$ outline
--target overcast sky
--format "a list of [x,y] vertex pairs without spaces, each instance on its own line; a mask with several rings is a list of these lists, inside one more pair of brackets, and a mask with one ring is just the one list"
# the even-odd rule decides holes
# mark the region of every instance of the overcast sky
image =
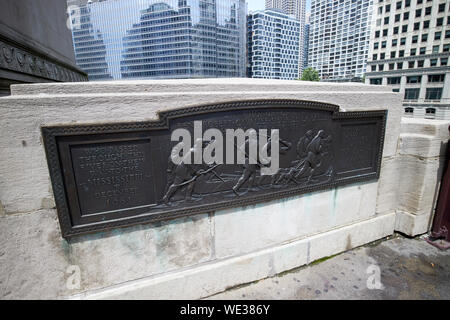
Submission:
[[[260,10],[264,10],[265,8],[265,0],[247,0],[248,5],[248,9],[249,11]],[[309,12],[310,10],[310,4],[311,0],[306,0],[306,11]]]

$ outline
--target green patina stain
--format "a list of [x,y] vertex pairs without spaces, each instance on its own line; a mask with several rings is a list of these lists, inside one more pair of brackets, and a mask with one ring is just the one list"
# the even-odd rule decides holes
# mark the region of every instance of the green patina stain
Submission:
[[73,265],[76,264],[72,253],[72,247],[70,243],[66,240],[64,238],[61,242],[61,246],[65,257],[69,265]]
[[319,264],[325,261],[335,257],[341,254],[342,253],[338,253],[338,254],[333,255],[321,258],[314,261],[309,264],[310,266]]
[[308,265],[305,264],[282,272],[281,272],[276,275],[276,277],[282,277],[289,274],[297,272],[297,271],[305,269]]
[[70,253],[71,249],[69,244],[64,238],[61,242],[61,246],[63,250],[65,256],[69,257],[70,255]]

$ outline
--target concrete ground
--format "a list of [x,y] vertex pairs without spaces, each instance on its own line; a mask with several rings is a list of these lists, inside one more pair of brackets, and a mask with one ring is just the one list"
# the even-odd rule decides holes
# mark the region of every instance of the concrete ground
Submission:
[[210,297],[207,299],[230,299],[234,300],[253,299],[259,300],[264,299],[450,299],[450,250],[442,251],[429,244],[422,238],[409,239],[395,234],[395,236],[327,258],[316,261],[307,266],[301,267],[270,278],[237,287]]

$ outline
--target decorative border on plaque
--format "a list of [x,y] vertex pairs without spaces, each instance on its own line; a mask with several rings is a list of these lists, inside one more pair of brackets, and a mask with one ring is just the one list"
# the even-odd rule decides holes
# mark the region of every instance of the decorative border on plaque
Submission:
[[[158,113],[159,120],[140,122],[129,122],[85,125],[73,124],[59,126],[41,127],[52,185],[60,224],[63,237],[67,238],[77,235],[145,223],[167,220],[234,207],[240,207],[321,190],[325,190],[352,183],[374,180],[379,178],[384,144],[387,110],[344,112],[339,112],[339,106],[331,104],[310,101],[277,99],[279,100],[259,100],[241,101],[197,106],[170,110]],[[156,213],[86,225],[73,227],[71,219],[58,148],[57,137],[112,133],[128,133],[140,131],[169,129],[169,120],[178,118],[215,112],[273,108],[274,106],[278,107],[330,111],[332,120],[369,120],[380,121],[379,140],[379,145],[376,155],[375,172],[342,179],[337,178],[333,181],[321,184],[303,186],[286,190],[276,190],[268,194],[258,195],[250,197],[231,199],[225,205],[221,203],[215,204],[199,204],[195,207],[175,209],[170,212]]]
[[87,75],[81,72],[76,71],[42,55],[32,51],[1,37],[0,40],[0,68],[48,79],[61,82],[80,82],[88,80]]

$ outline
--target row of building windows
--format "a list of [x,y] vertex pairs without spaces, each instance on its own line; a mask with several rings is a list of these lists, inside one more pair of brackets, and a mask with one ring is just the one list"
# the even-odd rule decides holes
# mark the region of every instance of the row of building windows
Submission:
[[[438,101],[441,99],[442,95],[443,88],[428,88],[426,89],[426,93],[425,100],[428,101]],[[407,88],[409,89],[405,89],[405,92],[404,99],[410,101],[415,101],[419,100],[420,88]],[[399,89],[393,89],[394,92],[399,92]]]
[[[425,98],[423,99],[430,101],[437,101],[441,100],[443,91],[443,87],[433,87],[429,88],[426,88],[425,94]],[[416,101],[419,99],[420,93],[420,88],[405,88],[404,97],[405,100],[412,101]],[[380,83],[375,83],[377,84],[381,84],[381,79],[370,79],[380,81]],[[396,92],[399,92],[399,88],[397,88],[392,91]]]
[[[448,16],[446,20],[442,17],[436,19],[436,27],[438,27],[443,26],[445,21],[446,21],[446,25],[450,24],[450,16]],[[375,31],[375,38],[386,37],[388,36],[389,30],[390,29],[383,29],[381,34],[380,30]],[[422,29],[426,29],[430,28],[430,20],[427,20],[422,22]],[[399,34],[400,30],[400,26],[394,26],[392,30],[392,34],[394,35]],[[413,31],[417,31],[420,30],[420,22],[417,22],[413,24]],[[408,25],[402,25],[401,28],[401,33],[406,33],[410,30],[408,30]]]
[[[423,11],[425,16],[427,15],[431,15],[432,11],[432,6],[428,6],[430,7],[420,8],[416,9],[415,13],[415,17],[421,17]],[[445,12],[445,3],[443,3],[438,5],[438,13]],[[388,4],[384,6],[384,13],[390,13],[391,11],[391,6],[392,5]],[[383,6],[378,7],[378,14],[382,14],[383,12]],[[408,13],[407,17],[409,17],[409,11],[404,13]],[[396,8],[397,10],[401,8],[401,6]],[[399,17],[400,14],[395,15]]]
[[324,79],[332,80],[345,79],[351,79],[354,77],[362,77],[365,72],[370,35],[370,30],[369,25],[372,15],[372,9],[373,1],[362,0],[342,1],[322,1],[312,1],[311,6],[311,17],[309,49],[309,58],[308,65],[318,70],[320,76]]
[[[399,39],[392,39],[391,46],[397,46],[398,44],[401,46],[406,44],[407,37],[404,37],[400,39],[400,42],[398,42]],[[380,42],[375,42],[373,46],[373,50],[379,49],[381,44],[381,48],[386,48],[387,44],[387,40]],[[437,30],[434,34],[434,40],[440,40],[442,36],[442,32]],[[411,38],[411,43],[414,44],[414,43],[418,43],[419,37],[418,35],[413,35]],[[421,37],[421,42],[427,42],[428,40],[428,34],[422,34]],[[450,30],[446,30],[445,33],[445,39],[450,39]]]
[[[424,16],[432,15],[431,14],[431,10],[432,12],[433,7],[425,7],[427,8],[422,8],[416,9],[415,13],[415,17],[418,18],[422,17],[422,12]],[[438,8],[438,13],[445,12],[445,3],[441,3]],[[403,20],[408,20],[409,18],[409,11],[407,11],[403,13]],[[391,12],[391,5],[389,4],[385,6],[385,13],[387,13]],[[395,18],[395,22],[401,21],[400,20],[401,14],[399,13],[394,16]],[[378,14],[382,14],[383,12],[383,7],[379,7],[378,10]],[[389,22],[389,17],[385,17],[384,20],[384,24],[388,24]]]
[[223,77],[228,75],[229,71],[222,71],[215,69],[210,70],[188,69],[176,69],[172,70],[167,70],[149,71],[145,72],[125,73],[121,74],[123,78],[135,78],[158,77],[162,77],[175,76],[173,77],[179,76],[184,77],[187,75],[198,75],[212,77]]
[[[443,88],[441,87],[435,87],[431,88],[426,88],[425,96],[425,100],[440,100],[442,96]],[[405,90],[404,99],[407,100],[419,100],[420,88],[406,88]]]
[[[404,4],[403,8],[407,8],[410,7],[411,4],[411,0],[406,0],[403,2],[401,1],[396,2],[396,10],[398,10],[402,9],[402,4],[405,3]],[[445,3],[441,3],[443,4],[439,4],[438,8],[438,12],[446,11],[445,10]],[[389,4],[388,3],[385,7],[385,12],[390,12],[391,10],[391,5]],[[419,5],[424,3],[424,0],[417,0],[415,4]],[[431,9],[432,7],[426,7],[426,9],[430,11],[431,14]],[[384,0],[380,0],[377,2],[381,3],[385,1]],[[432,0],[428,0],[425,2],[432,2]],[[382,7],[381,7],[379,8],[384,8]]]
[[[429,67],[443,66],[447,66],[448,62],[448,57],[443,57],[439,59],[438,58],[430,59],[429,58],[430,65],[429,63]],[[407,68],[411,69],[418,68],[423,68],[425,63],[425,60],[413,60],[411,61],[407,61]],[[394,62],[388,64],[388,69],[385,70],[402,70],[404,66],[404,61],[401,61],[396,63]],[[385,64],[381,64],[377,65],[371,65],[371,72],[380,71],[384,71]],[[438,64],[438,61],[440,61],[440,64]]]
[[[117,9],[117,1],[102,1],[84,5],[80,8],[83,15],[80,28],[73,28],[72,33],[76,54],[77,64],[84,69],[92,80],[125,78],[166,77],[228,76],[233,77],[245,75],[245,1],[241,0],[219,0],[212,2],[202,1],[197,5],[187,7],[187,1],[163,0],[151,5],[151,1],[129,0],[119,2],[127,8],[122,8],[120,19],[110,18],[110,12]],[[118,24],[126,22],[130,27],[126,30],[113,30]]]
[[[448,57],[443,57],[439,59],[438,58],[430,59],[430,63],[429,65],[430,67],[434,67],[438,66],[438,61],[440,61],[439,67],[440,66],[447,66],[448,62]],[[407,67],[410,69],[419,68],[423,68],[425,63],[425,60],[412,60],[407,62]],[[404,65],[403,61],[400,62],[394,63],[389,63],[388,65],[388,69],[386,70],[402,70]],[[384,71],[384,64],[379,64],[378,67],[378,71]],[[377,71],[377,65],[371,65],[371,71],[373,72]]]
[[[354,1],[350,3],[351,2],[344,2],[344,0],[335,0],[333,4],[333,5],[338,6],[342,9],[349,9],[351,8],[352,10],[357,9],[361,9],[361,7],[366,7],[370,4],[367,2],[362,2],[364,3]],[[330,2],[322,2],[314,3],[314,1],[311,5],[311,9],[315,9],[317,10],[322,9],[322,10],[326,8],[327,7],[331,7],[332,3]]]
[[[431,75],[427,75],[428,79],[428,83],[443,83],[445,79],[445,74],[429,74]],[[406,83],[410,84],[413,83],[421,83],[422,81],[422,75],[414,75],[412,76],[407,76],[406,79]],[[394,77],[388,77],[387,80],[387,84],[391,85],[400,84],[401,82],[401,78],[400,76],[396,76]],[[382,78],[374,78],[376,79],[371,79],[371,84],[381,84],[382,82]]]
[[[385,53],[383,52],[379,54],[379,55],[376,53],[372,55],[372,59],[373,61],[378,60],[378,56],[379,60],[383,60],[387,58]],[[432,54],[439,53],[440,48],[440,45],[436,45],[432,47]],[[442,47],[442,52],[449,52],[450,50],[450,44],[444,44]],[[422,47],[418,50],[420,55],[425,55],[426,53],[426,47]],[[410,56],[415,56],[417,53],[417,48],[414,48],[410,49]],[[391,51],[390,54],[390,58],[392,59],[397,57],[397,51]],[[398,53],[398,57],[404,57],[405,55],[405,50],[399,50]]]
[[[434,116],[436,113],[436,109],[434,108],[426,108],[425,110],[425,114],[429,116]],[[414,108],[410,107],[406,107],[404,110],[406,114],[410,114],[410,115],[414,113]]]
[[[264,24],[271,25],[275,25],[274,22],[277,24],[282,23],[286,25],[294,26],[298,26],[298,23],[299,22],[287,19],[285,14],[281,14],[280,17],[282,19],[271,17],[269,15],[259,14],[261,13],[257,13],[252,17],[250,18],[251,22],[253,19],[254,21],[259,20],[259,22],[264,21],[265,21]],[[277,15],[275,12],[271,12],[270,15]]]

